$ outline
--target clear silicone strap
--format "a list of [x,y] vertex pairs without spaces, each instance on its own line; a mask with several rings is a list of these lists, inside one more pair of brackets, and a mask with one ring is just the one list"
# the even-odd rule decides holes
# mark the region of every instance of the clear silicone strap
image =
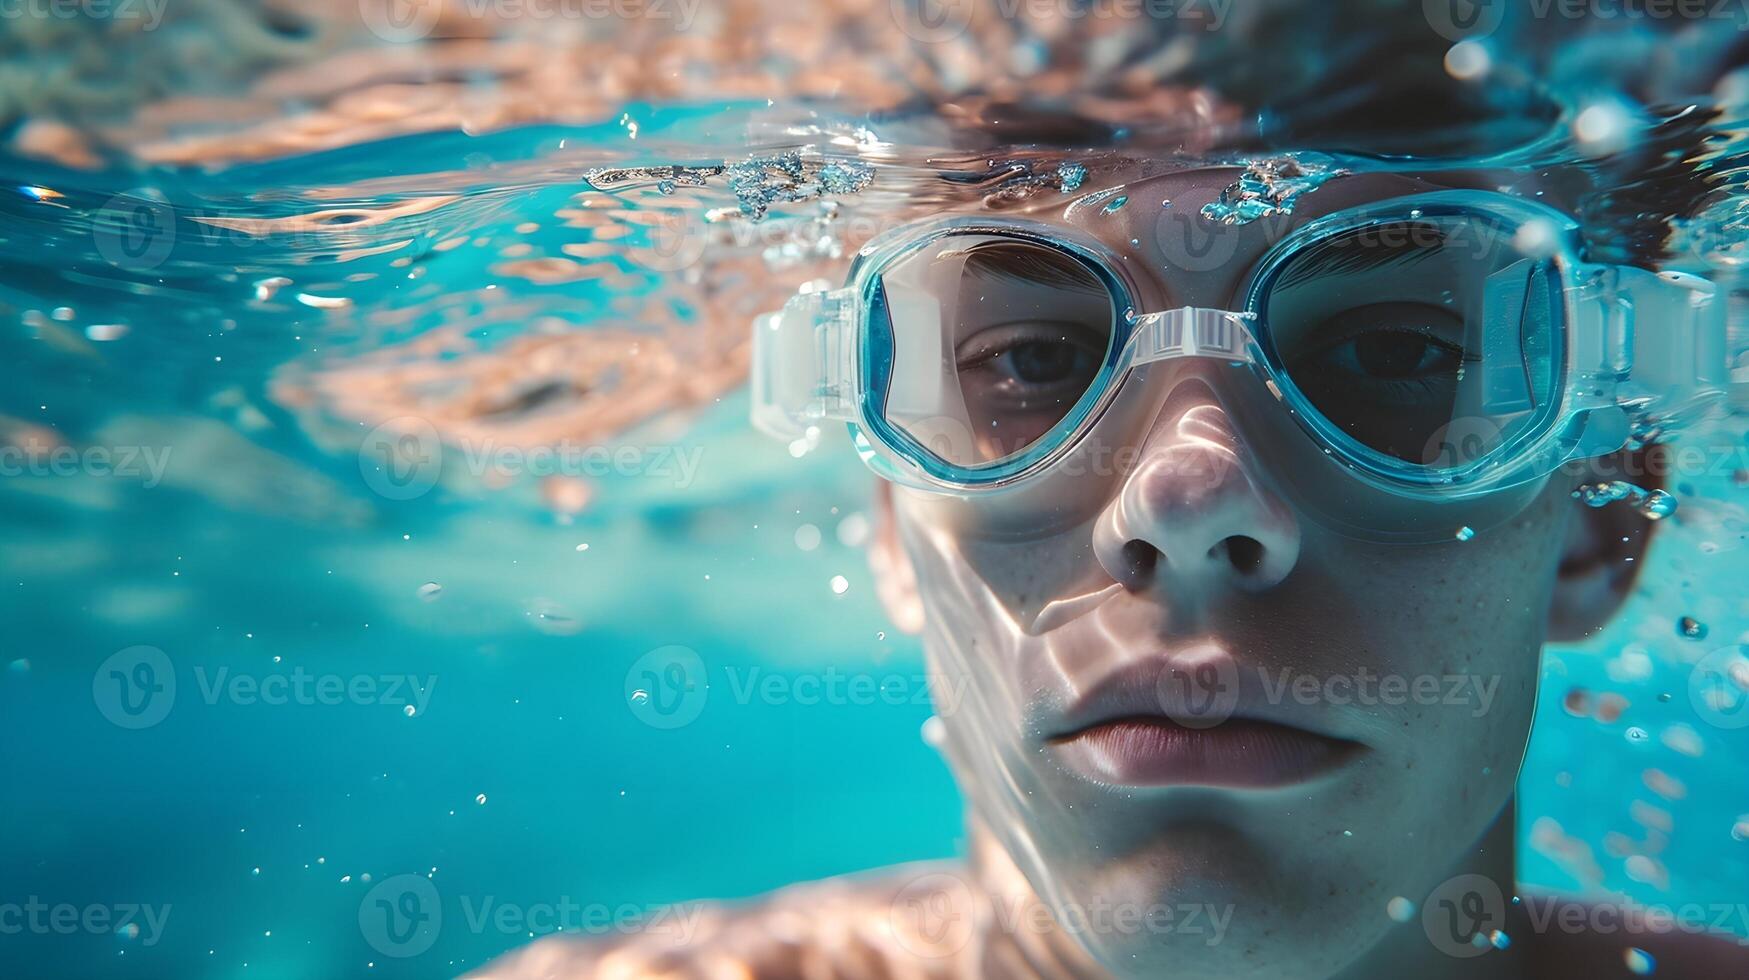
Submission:
[[1640,408],[1655,424],[1679,423],[1725,394],[1728,386],[1726,300],[1715,284],[1696,276],[1675,272],[1654,273],[1634,268],[1620,268],[1617,290],[1631,311],[1626,347],[1632,354],[1631,369],[1619,397],[1627,406]]
[[761,431],[790,440],[807,434],[809,429],[825,421],[853,419],[854,396],[851,380],[854,363],[848,290],[827,291],[815,282],[787,302],[783,310],[758,317],[754,322],[751,367],[751,420]]
[[1132,332],[1129,342],[1131,364],[1140,365],[1179,357],[1208,357],[1239,362],[1251,362],[1255,347],[1249,325],[1255,315],[1207,308],[1184,307],[1132,317]]

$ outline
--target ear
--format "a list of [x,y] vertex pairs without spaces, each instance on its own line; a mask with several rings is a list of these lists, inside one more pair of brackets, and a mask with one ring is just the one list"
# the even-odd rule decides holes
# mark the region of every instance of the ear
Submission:
[[875,525],[868,556],[878,596],[894,626],[905,633],[916,634],[922,631],[924,615],[914,567],[902,544],[898,531],[891,484],[883,480],[877,482],[874,494]]
[[[1576,499],[1571,504],[1577,508],[1564,543],[1549,615],[1548,640],[1573,643],[1594,634],[1606,625],[1630,593],[1639,576],[1643,560],[1657,524],[1623,503],[1612,503],[1595,509]],[[1623,477],[1646,490],[1662,489],[1667,459],[1664,447],[1656,445],[1633,451],[1625,450],[1600,462],[1586,481]]]

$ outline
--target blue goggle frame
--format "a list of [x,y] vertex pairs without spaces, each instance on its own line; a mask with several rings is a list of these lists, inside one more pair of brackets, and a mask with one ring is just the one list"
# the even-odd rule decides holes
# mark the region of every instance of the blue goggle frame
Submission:
[[[951,217],[896,229],[870,242],[857,255],[843,289],[810,283],[779,312],[759,317],[754,326],[752,421],[764,432],[805,444],[818,439],[822,422],[845,421],[863,459],[880,475],[901,485],[964,496],[1006,487],[1048,469],[1092,430],[1133,367],[1178,357],[1210,357],[1248,367],[1318,445],[1360,480],[1404,496],[1446,501],[1471,497],[1536,480],[1568,462],[1621,450],[1635,435],[1680,426],[1723,398],[1728,382],[1724,299],[1713,284],[1697,276],[1581,261],[1577,225],[1568,215],[1534,201],[1487,191],[1458,190],[1387,199],[1323,216],[1293,231],[1265,253],[1242,284],[1234,311],[1191,307],[1138,313],[1126,265],[1105,246],[1069,227],[1011,218]],[[1518,230],[1536,222],[1557,279],[1548,287],[1558,371],[1553,394],[1515,434],[1479,458],[1449,468],[1408,462],[1363,444],[1326,417],[1301,393],[1279,358],[1261,317],[1276,276],[1306,249],[1358,229],[1446,216],[1479,218]],[[1046,434],[1014,456],[972,467],[950,464],[887,419],[883,403],[893,368],[893,343],[880,289],[882,271],[945,236],[1000,235],[1066,253],[1098,276],[1115,304],[1114,334],[1100,371],[1076,405]]]

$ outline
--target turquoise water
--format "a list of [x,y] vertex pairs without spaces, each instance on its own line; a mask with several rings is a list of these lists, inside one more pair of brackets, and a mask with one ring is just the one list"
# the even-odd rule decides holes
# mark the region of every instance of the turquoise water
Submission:
[[[542,283],[503,266],[586,238],[564,220],[591,168],[664,159],[652,143],[695,144],[736,107],[664,113],[636,105],[610,124],[411,137],[217,172],[88,173],[2,158],[0,411],[19,471],[0,480],[0,611],[9,627],[1,660],[0,878],[10,896],[75,908],[153,906],[163,928],[80,927],[3,937],[12,976],[237,978],[457,974],[558,925],[604,934],[654,916],[663,903],[754,894],[797,880],[957,852],[963,827],[947,769],[922,739],[921,652],[882,619],[863,557],[870,478],[844,447],[798,458],[748,430],[745,393],[730,386],[615,441],[697,461],[690,477],[652,459],[570,480],[475,472],[452,451],[431,471],[416,440],[412,470],[318,378],[334,365],[390,370],[420,337],[451,337],[430,365],[487,359],[525,337],[561,337],[619,325],[628,303],[668,297],[661,275]],[[1522,790],[1525,881],[1561,890],[1613,890],[1665,904],[1741,901],[1749,878],[1747,731],[1697,709],[1689,684],[1703,655],[1744,635],[1745,497],[1728,467],[1693,479],[1623,623],[1585,649],[1552,652]],[[416,955],[360,925],[376,885],[407,873],[429,878],[444,921]],[[534,426],[588,393],[557,391],[536,372],[504,405],[476,407],[473,417]],[[697,652],[709,696],[676,699],[640,668],[643,654],[672,644]],[[284,219],[309,210],[371,210],[426,202],[389,218],[342,216],[305,231],[256,234],[197,219]],[[1706,638],[1680,636],[1682,616],[1707,623]],[[694,297],[678,290],[672,316],[684,323]],[[79,461],[56,470],[51,446],[65,446]]]

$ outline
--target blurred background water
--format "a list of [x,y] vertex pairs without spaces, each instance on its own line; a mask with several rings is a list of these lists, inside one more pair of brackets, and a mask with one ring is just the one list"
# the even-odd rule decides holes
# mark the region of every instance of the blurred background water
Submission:
[[[1681,234],[1691,264],[1732,282],[1742,243],[1734,98],[1743,91],[1738,23],[1497,24],[1472,39],[1425,11],[1387,16],[1385,5],[1210,4],[1188,26],[982,18],[946,34],[899,4],[828,4],[800,13],[747,2],[701,6],[684,23],[627,16],[517,19],[495,6],[417,5],[393,22],[371,4],[168,3],[158,20],[10,18],[0,186],[0,617],[0,904],[102,910],[103,917],[0,935],[0,975],[214,978],[457,974],[556,926],[597,933],[644,927],[666,903],[752,895],[797,880],[958,853],[962,816],[947,770],[919,733],[930,712],[920,650],[884,622],[864,560],[870,478],[844,447],[801,454],[750,432],[742,383],[746,323],[801,281],[833,271],[868,228],[958,195],[1034,183],[1037,148],[1000,150],[999,121],[1026,119],[1037,142],[1060,147],[1282,145],[1317,134],[1384,153],[1409,136],[1391,123],[1437,89],[1473,111],[1441,127],[1455,154],[1529,145],[1571,161],[1587,148],[1650,188],[1660,120],[1680,116],[1681,95],[1718,102],[1712,177]],[[1551,650],[1520,799],[1526,882],[1664,904],[1742,901],[1749,882],[1749,709],[1704,687],[1708,654],[1743,640],[1749,618],[1742,425],[1733,421],[1693,437],[1713,457],[1674,488],[1681,502],[1622,621],[1584,649]],[[369,913],[408,894],[407,874],[429,882],[430,928],[389,936]],[[1400,60],[1364,74],[1348,67],[1377,48]]]

